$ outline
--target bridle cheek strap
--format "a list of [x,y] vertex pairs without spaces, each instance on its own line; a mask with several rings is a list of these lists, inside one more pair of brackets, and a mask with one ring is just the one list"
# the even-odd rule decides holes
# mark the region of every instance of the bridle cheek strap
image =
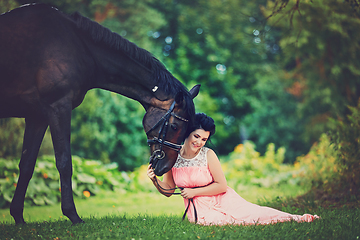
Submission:
[[179,152],[181,148],[181,145],[169,142],[165,140],[169,124],[169,120],[171,116],[173,116],[178,119],[185,122],[188,122],[188,120],[179,116],[174,113],[173,112],[176,103],[174,100],[169,109],[151,129],[146,132],[147,135],[152,131],[155,129],[163,122],[158,134],[158,137],[153,137],[152,139],[148,139],[147,142],[149,145],[152,144],[160,144],[160,149],[159,147],[158,151],[161,155],[163,153],[162,149],[164,145],[165,146],[177,152]]

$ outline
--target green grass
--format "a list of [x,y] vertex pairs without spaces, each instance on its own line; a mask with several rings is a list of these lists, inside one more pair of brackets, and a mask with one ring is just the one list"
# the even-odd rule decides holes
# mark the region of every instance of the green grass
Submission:
[[[168,198],[158,193],[147,193],[143,192],[122,194],[111,192],[108,193],[104,192],[94,197],[94,196],[87,199],[74,199],[78,214],[83,218],[96,217],[101,217],[111,215],[121,215],[126,214],[130,216],[141,214],[161,215],[168,214],[181,215],[184,210],[184,204],[182,198],[178,196]],[[60,203],[59,204],[44,206],[25,206],[24,211],[24,218],[26,222],[33,222],[65,219],[66,217],[62,215]],[[0,222],[15,223],[10,214],[9,209],[0,209]]]
[[85,223],[72,226],[70,221],[66,220],[35,222],[23,225],[18,225],[0,224],[0,239],[91,239],[358,239],[360,235],[360,210],[344,209],[328,210],[322,209],[319,213],[322,218],[311,223],[301,223],[293,222],[281,223],[270,225],[244,226],[203,226],[192,224],[186,221],[181,221],[180,216],[171,216],[167,215],[157,216],[142,214],[137,216],[117,215],[102,217],[96,217],[85,218]]
[[[110,193],[104,193],[88,199],[76,199],[76,204],[79,214],[86,223],[72,226],[70,221],[61,214],[60,205],[36,207],[25,206],[24,218],[28,223],[24,225],[15,225],[9,213],[9,209],[0,209],[0,240],[7,239],[130,239],[262,239],[360,239],[360,209],[355,207],[331,208],[323,208],[311,200],[299,203],[301,207],[296,207],[284,197],[278,197],[280,190],[275,190],[262,197],[252,193],[260,191],[267,192],[268,190],[261,190],[257,188],[244,187],[244,192],[252,198],[252,203],[256,199],[261,199],[261,205],[274,207],[280,210],[296,214],[310,213],[318,215],[322,218],[312,223],[305,223],[289,222],[270,225],[246,226],[202,226],[190,223],[186,221],[181,221],[181,216],[184,210],[183,200],[178,196],[167,198],[157,193],[146,193],[142,192],[122,194]],[[265,199],[274,199],[269,202]]]
[[[182,215],[184,210],[184,204],[182,199],[179,195],[168,198],[156,192],[147,192],[127,193],[123,194],[111,192],[103,192],[87,199],[81,199],[75,198],[75,203],[78,213],[82,217],[100,217],[107,216],[112,214],[134,216],[141,214],[159,215],[163,214],[168,215]],[[289,197],[294,197],[305,192],[297,186],[291,187],[283,187],[275,189],[262,188],[254,186],[239,186],[236,190],[240,195],[248,201],[255,203],[262,203],[280,196],[284,196],[284,192]],[[43,221],[47,221],[53,219],[59,219],[66,218],[62,215],[60,203],[54,205],[40,206],[25,206],[24,211],[24,218],[26,222]],[[9,209],[0,209],[0,222],[15,223],[9,212]]]

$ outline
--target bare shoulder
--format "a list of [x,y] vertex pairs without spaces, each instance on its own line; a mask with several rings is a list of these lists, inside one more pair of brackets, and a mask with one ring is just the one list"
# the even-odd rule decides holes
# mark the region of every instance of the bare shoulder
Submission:
[[227,185],[225,176],[222,170],[221,164],[216,154],[213,150],[209,149],[207,153],[207,161],[208,167],[214,180],[214,182],[221,183],[224,188],[223,191],[226,191],[226,187]]
[[217,162],[219,162],[219,160],[216,154],[213,150],[209,148],[207,152],[207,157],[208,163]]

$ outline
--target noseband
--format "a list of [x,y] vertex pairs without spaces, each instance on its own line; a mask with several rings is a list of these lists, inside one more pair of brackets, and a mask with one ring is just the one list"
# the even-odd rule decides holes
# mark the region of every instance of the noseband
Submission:
[[147,135],[161,124],[162,124],[158,134],[158,137],[153,137],[152,139],[148,139],[147,142],[150,147],[150,144],[160,144],[160,148],[154,151],[152,157],[156,157],[158,159],[162,159],[165,157],[165,153],[162,149],[164,145],[165,146],[177,152],[179,152],[181,148],[181,145],[169,142],[165,140],[168,128],[169,122],[170,117],[172,116],[182,121],[187,122],[188,122],[188,120],[177,115],[173,112],[175,105],[175,100],[171,105],[169,109],[151,129],[146,132],[146,136]]

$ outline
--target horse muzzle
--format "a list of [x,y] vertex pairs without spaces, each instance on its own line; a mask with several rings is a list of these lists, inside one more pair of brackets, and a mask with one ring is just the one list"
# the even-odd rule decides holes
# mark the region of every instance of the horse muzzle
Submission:
[[150,165],[151,163],[153,170],[154,168],[154,172],[157,176],[161,176],[169,170],[168,167],[167,167],[162,164],[161,164],[165,157],[165,152],[161,150],[158,149],[153,152],[154,153],[150,156],[149,161]]

